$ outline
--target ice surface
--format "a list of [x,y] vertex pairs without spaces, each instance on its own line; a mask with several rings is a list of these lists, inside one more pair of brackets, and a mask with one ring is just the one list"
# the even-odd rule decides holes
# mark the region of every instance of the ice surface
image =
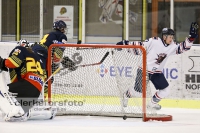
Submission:
[[110,117],[90,116],[58,116],[54,118],[56,119],[50,120],[29,120],[25,122],[5,122],[0,118],[0,133],[196,133],[200,132],[200,109],[174,109],[164,108],[159,112],[163,113],[173,115],[173,121],[167,122],[152,121],[148,122],[142,122],[142,118],[127,118],[127,120],[124,120],[120,117]]

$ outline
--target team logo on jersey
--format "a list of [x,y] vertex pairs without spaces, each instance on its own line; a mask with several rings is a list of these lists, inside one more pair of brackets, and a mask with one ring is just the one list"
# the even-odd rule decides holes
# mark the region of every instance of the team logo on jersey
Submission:
[[99,69],[97,69],[97,71],[100,75],[101,77],[105,77],[104,76],[108,71],[108,69],[106,69],[104,64],[101,64]]
[[167,54],[163,53],[161,53],[157,56],[159,57],[155,59],[158,61],[154,62],[159,65],[161,64],[163,60],[167,57]]
[[39,77],[30,75],[29,78],[30,79],[31,79],[38,82],[42,87],[43,85],[43,80],[40,78]]
[[64,7],[61,8],[59,13],[62,15],[66,13],[67,11],[68,10]]

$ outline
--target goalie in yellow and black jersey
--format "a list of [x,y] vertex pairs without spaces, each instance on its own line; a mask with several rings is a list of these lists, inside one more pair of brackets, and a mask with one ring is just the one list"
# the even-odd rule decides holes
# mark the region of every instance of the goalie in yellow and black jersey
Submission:
[[[8,58],[4,59],[0,57],[0,69],[3,71],[9,71],[11,83],[7,85],[8,87],[8,93],[6,88],[1,86],[0,88],[0,92],[3,92],[1,97],[0,98],[0,107],[6,115],[4,116],[5,121],[8,121],[19,118],[24,120],[30,117],[31,117],[30,110],[37,102],[39,96],[43,86],[46,76],[45,66],[37,54],[34,53],[29,47],[29,43],[24,39],[22,39],[18,44],[10,53]],[[11,99],[15,99],[12,101],[16,106],[13,107],[7,103],[11,102],[5,100],[7,96]],[[48,118],[51,118],[55,116],[50,110]],[[8,95],[9,94],[16,94],[14,98],[12,95]],[[40,114],[42,113],[40,112],[36,112]],[[3,72],[0,73],[2,75]]]

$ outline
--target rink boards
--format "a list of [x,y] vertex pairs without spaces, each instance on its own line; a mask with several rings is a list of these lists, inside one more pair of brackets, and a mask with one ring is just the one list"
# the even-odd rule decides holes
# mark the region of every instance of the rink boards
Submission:
[[[168,60],[163,72],[167,79],[168,80],[171,91],[171,92],[168,98],[161,101],[161,105],[164,107],[171,107],[190,108],[200,108],[200,101],[199,99],[200,95],[199,91],[200,83],[199,85],[200,78],[199,80],[200,71],[199,66],[200,62],[200,47],[196,46],[193,46],[191,50],[185,53],[184,54],[171,56]],[[11,50],[16,46],[16,42],[1,42],[0,45],[0,49],[1,57],[6,58]],[[81,88],[81,85],[76,83],[72,84],[73,88]],[[116,97],[109,97],[110,101],[116,101]],[[8,84],[9,82],[9,77],[7,80]],[[96,101],[92,101],[97,103],[99,103]],[[116,104],[112,102],[111,102],[111,104]],[[105,98],[104,96],[101,98]],[[151,87],[153,88],[152,84]],[[155,91],[154,89],[151,90]],[[77,98],[73,99],[76,100]]]

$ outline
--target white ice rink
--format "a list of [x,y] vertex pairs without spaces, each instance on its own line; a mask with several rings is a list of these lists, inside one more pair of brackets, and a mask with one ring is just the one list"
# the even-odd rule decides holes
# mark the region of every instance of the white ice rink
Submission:
[[120,117],[109,117],[87,116],[58,116],[54,118],[56,119],[50,120],[30,120],[26,122],[5,122],[0,118],[0,133],[200,133],[200,109],[172,109],[162,108],[162,113],[173,115],[173,121],[167,122],[149,121],[151,122],[142,122],[142,118],[127,118],[127,120],[124,120]]

